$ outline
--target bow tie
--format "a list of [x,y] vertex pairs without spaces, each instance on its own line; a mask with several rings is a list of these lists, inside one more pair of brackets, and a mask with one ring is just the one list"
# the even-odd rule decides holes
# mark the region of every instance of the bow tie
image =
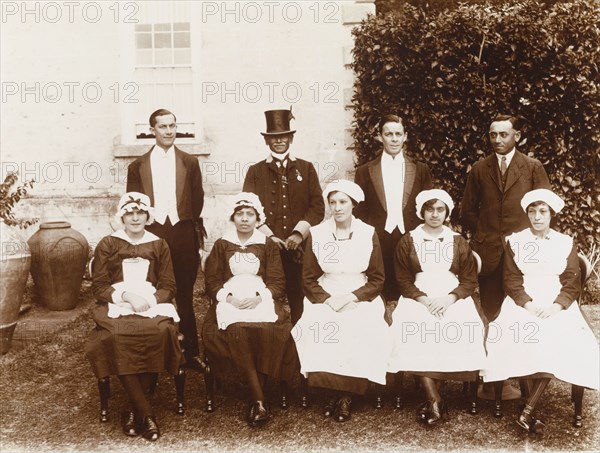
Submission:
[[[434,240],[430,239],[428,239],[424,238],[423,241],[426,242],[434,242]],[[438,240],[436,241],[443,242],[444,238],[442,237],[436,239]]]

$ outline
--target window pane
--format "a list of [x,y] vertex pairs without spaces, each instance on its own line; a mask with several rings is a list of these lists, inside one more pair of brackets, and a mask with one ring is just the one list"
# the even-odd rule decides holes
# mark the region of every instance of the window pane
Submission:
[[136,24],[135,26],[135,30],[136,32],[143,31],[151,32],[151,24]]
[[152,48],[152,35],[149,33],[136,33],[136,48],[140,49],[145,48],[150,49],[148,48]]
[[171,24],[169,23],[162,23],[158,24],[154,24],[154,30],[157,31],[170,31],[171,29]]
[[190,33],[188,32],[180,32],[174,34],[174,47],[177,48],[189,48],[190,46]]
[[158,65],[169,65],[173,64],[172,57],[172,52],[169,48],[168,50],[156,50],[155,53],[155,64]]
[[189,48],[187,49],[176,49],[174,52],[174,59],[175,64],[191,64],[191,52]]
[[190,23],[175,23],[174,26],[174,30],[177,31],[186,31],[190,30]]
[[155,48],[171,48],[171,34],[169,33],[155,33],[154,37],[155,39]]
[[139,65],[150,65],[153,63],[152,58],[152,50],[136,50],[136,64]]

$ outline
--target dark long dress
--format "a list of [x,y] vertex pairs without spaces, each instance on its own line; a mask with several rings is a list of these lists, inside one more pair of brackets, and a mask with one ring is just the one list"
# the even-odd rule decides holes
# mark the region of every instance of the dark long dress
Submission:
[[[276,244],[255,229],[254,235],[244,246],[238,243],[234,233],[216,241],[206,262],[205,275],[207,292],[212,300],[202,330],[202,336],[207,356],[216,377],[223,378],[232,377],[245,370],[255,370],[276,379],[290,381],[299,372],[299,366],[295,346],[290,333],[292,328],[289,313],[281,301],[284,295],[285,281],[279,250]],[[227,325],[226,329],[220,329],[217,320],[217,304],[228,304],[225,300],[224,287],[235,276],[231,269],[237,263],[255,263],[256,276],[271,294],[277,319],[273,322],[234,322]],[[255,292],[265,291],[257,288]]]
[[147,279],[156,289],[155,296],[159,304],[171,301],[175,293],[175,284],[170,253],[166,242],[146,231],[144,241],[136,245],[114,235],[104,237],[96,247],[93,265],[93,277],[92,290],[98,304],[92,314],[96,326],[91,332],[85,344],[85,353],[97,378],[101,378],[112,375],[124,375],[148,372],[160,372],[167,371],[172,374],[176,374],[184,359],[177,337],[178,331],[173,319],[166,316],[146,317],[135,314],[112,318],[108,317],[108,304],[112,302],[115,290],[111,285],[123,281],[122,261],[129,258],[142,258],[149,261]]

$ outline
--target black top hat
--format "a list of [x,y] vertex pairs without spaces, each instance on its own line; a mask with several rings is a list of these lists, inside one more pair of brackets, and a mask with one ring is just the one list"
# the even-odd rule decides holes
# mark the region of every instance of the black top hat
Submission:
[[290,130],[290,120],[295,119],[290,108],[289,110],[274,110],[264,111],[267,124],[267,130],[265,133],[261,132],[262,136],[274,136],[288,134],[292,134],[296,132],[295,130]]

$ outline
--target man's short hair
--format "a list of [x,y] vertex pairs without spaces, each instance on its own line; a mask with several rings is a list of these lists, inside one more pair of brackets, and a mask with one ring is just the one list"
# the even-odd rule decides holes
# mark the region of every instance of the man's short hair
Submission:
[[493,118],[492,122],[506,121],[510,121],[514,130],[521,131],[524,126],[525,122],[525,118],[521,116],[516,115],[504,114],[498,114]]
[[154,127],[157,121],[156,119],[159,115],[160,116],[172,115],[176,122],[176,118],[173,113],[166,109],[158,109],[151,114],[149,120],[150,127]]
[[404,126],[402,118],[400,116],[393,114],[388,114],[383,116],[380,120],[377,125],[377,129],[380,134],[382,133],[383,127],[386,123],[392,122],[399,123]]

